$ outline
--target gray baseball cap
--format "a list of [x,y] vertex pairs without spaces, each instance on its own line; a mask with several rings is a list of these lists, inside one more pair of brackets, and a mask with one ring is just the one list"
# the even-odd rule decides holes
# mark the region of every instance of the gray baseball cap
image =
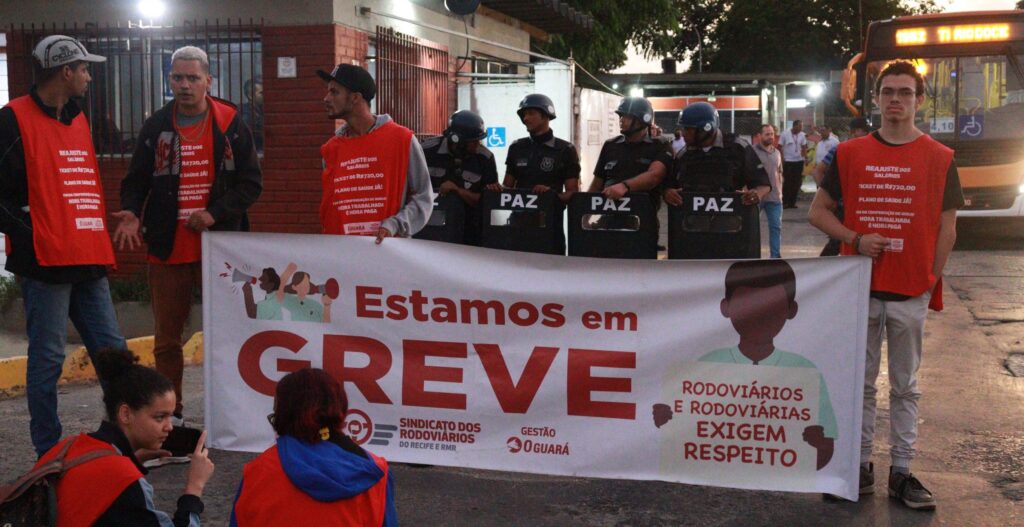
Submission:
[[77,61],[96,62],[106,62],[106,57],[90,54],[81,42],[71,37],[63,35],[51,35],[41,40],[33,50],[33,55],[40,65],[45,69],[66,65]]

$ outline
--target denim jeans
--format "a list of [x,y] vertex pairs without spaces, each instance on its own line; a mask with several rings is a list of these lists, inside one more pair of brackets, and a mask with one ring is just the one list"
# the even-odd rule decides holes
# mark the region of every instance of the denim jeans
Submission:
[[771,258],[781,258],[781,233],[782,203],[778,202],[760,202],[760,209],[765,212],[767,220],[769,232],[769,246]]
[[52,284],[22,277],[21,284],[27,323],[27,335],[29,340],[26,388],[30,420],[30,436],[37,454],[41,455],[54,446],[61,438],[62,430],[58,414],[57,383],[61,375],[64,361],[68,317],[81,336],[91,359],[95,358],[97,351],[104,348],[125,348],[126,342],[120,331],[112,304],[108,282],[106,277],[74,284]]

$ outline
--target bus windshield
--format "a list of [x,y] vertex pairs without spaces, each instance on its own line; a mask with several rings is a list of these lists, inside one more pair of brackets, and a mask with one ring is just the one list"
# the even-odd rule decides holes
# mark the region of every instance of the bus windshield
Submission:
[[[926,97],[915,119],[918,128],[947,145],[965,141],[1023,139],[1024,134],[1024,72],[1020,72],[1020,65],[1024,60],[1024,55],[1005,55],[993,55],[929,58],[912,60],[924,77]],[[889,61],[875,61],[867,64],[868,85],[873,92],[876,76]],[[870,114],[874,123],[881,123],[880,110],[872,99]]]

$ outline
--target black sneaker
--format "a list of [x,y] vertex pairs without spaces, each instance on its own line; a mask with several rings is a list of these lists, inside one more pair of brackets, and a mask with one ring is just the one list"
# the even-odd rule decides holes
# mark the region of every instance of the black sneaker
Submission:
[[859,494],[861,495],[874,494],[874,486],[875,480],[873,472],[873,462],[869,462],[866,469],[863,464],[860,466],[859,477]]
[[932,510],[936,508],[936,503],[932,494],[922,485],[918,479],[911,474],[906,474],[894,471],[890,469],[888,488],[889,496],[899,500],[908,507],[917,510]]
[[[874,486],[873,463],[869,462],[867,469],[862,465],[860,466],[859,475],[859,495],[874,494]],[[826,493],[821,496],[826,501],[834,502],[839,501],[848,501],[846,499],[836,495]]]

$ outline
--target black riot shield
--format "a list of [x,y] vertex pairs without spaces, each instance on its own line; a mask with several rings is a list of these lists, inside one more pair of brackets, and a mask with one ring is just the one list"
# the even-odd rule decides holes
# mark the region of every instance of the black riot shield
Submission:
[[681,193],[683,204],[677,207],[672,205],[668,210],[669,232],[668,258],[673,259],[747,259],[760,257],[760,237],[759,210],[757,205],[743,205],[740,193]]
[[574,193],[569,203],[569,255],[608,258],[643,259],[657,259],[657,239],[658,231],[656,214],[650,198],[646,193],[631,193],[618,200],[607,199],[600,193],[578,193]]
[[413,237],[417,239],[440,241],[460,244],[464,242],[466,206],[462,199],[454,192],[450,192],[444,195],[438,195],[434,201],[433,209],[426,225]]
[[565,254],[565,240],[563,226],[564,209],[556,193],[550,192],[539,194],[523,189],[507,189],[500,192],[485,190],[481,197],[482,221],[482,247],[549,254]]

